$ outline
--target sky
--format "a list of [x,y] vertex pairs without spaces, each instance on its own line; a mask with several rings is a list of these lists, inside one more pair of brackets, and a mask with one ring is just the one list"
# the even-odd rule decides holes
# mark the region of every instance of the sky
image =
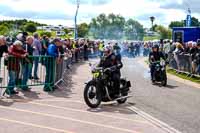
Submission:
[[[164,25],[168,26],[171,21],[176,21],[184,20],[186,17],[188,7],[190,7],[192,11],[192,16],[196,17],[196,18],[200,19],[200,7],[199,0],[80,0],[80,5],[78,17],[78,23],[86,22],[89,23],[91,19],[97,16],[101,13],[109,14],[110,13],[119,14],[123,16],[127,19],[131,18],[137,20],[147,28],[151,26],[149,18],[151,15],[156,17],[155,23]],[[76,9],[76,0],[0,0],[0,20],[28,19],[47,24],[52,25],[57,25],[62,24],[60,25],[70,26],[70,27],[74,25],[74,17]]]

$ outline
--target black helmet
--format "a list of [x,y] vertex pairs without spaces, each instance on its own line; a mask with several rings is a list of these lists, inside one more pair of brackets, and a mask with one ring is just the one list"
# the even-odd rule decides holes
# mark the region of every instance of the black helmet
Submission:
[[152,48],[156,48],[159,49],[159,47],[156,43],[155,46],[154,44]]

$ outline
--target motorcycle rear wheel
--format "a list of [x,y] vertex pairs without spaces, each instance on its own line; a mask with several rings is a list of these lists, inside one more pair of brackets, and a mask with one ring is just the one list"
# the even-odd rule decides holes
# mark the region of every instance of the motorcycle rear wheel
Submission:
[[164,77],[164,78],[162,82],[161,81],[162,86],[166,86],[167,84],[167,76],[165,72]]
[[[124,99],[117,100],[118,104],[122,104],[126,103],[127,99],[128,98],[123,98]],[[123,93],[122,97],[124,96],[128,96],[128,93],[124,94]]]
[[[121,79],[120,83],[120,87],[125,87],[126,85],[126,80],[122,79]],[[124,99],[117,100],[118,104],[124,104],[127,100],[127,98],[122,98]],[[122,93],[121,92],[120,97],[128,96],[128,95],[127,91],[126,93]]]

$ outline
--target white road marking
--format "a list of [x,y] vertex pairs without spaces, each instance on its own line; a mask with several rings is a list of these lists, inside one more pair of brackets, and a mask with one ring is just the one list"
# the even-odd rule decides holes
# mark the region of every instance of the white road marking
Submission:
[[[76,109],[65,107],[56,106],[47,104],[43,104],[34,102],[30,102],[30,104],[42,106],[54,108],[59,109],[67,110],[77,112],[85,113],[98,116],[106,117],[116,119],[128,121],[137,122],[137,123],[150,124],[148,122],[144,121],[130,119],[126,118],[113,116],[102,114],[100,114],[96,113],[83,110]],[[127,111],[126,109],[125,111]]]
[[86,121],[81,120],[68,117],[65,117],[56,115],[43,113],[30,111],[28,110],[19,109],[15,108],[0,106],[1,109],[3,109],[15,111],[28,113],[38,115],[47,117],[51,117],[59,119],[67,120],[75,122],[79,122],[79,123],[91,125],[105,128],[116,130],[123,132],[134,133],[139,133],[139,132],[132,130],[121,128],[107,125],[103,124],[96,123],[92,122]]
[[165,123],[159,120],[148,114],[137,108],[133,106],[127,108],[129,108],[129,109],[135,112],[140,116],[150,122],[154,125],[155,125],[160,128],[167,132],[168,133],[181,133],[181,132],[172,127]]
[[2,118],[0,118],[0,121],[6,121],[12,123],[21,124],[22,125],[29,126],[37,128],[46,129],[58,132],[65,133],[74,133],[72,132],[60,129],[49,127],[35,124],[26,122],[18,121],[10,119]]

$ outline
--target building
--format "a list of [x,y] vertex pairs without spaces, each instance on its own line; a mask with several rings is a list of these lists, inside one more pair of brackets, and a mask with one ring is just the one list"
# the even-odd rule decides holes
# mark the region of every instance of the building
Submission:
[[195,43],[199,38],[200,40],[200,27],[175,27],[177,28],[173,28],[173,41],[176,42],[185,43],[190,41],[194,41]]

